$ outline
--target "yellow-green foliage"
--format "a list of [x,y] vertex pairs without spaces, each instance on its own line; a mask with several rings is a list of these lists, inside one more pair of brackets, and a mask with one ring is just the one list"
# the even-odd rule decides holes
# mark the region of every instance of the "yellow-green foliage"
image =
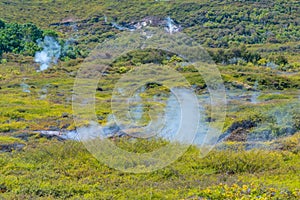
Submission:
[[[296,199],[300,199],[299,189],[300,185],[300,139],[298,134],[266,143],[264,149],[244,150],[245,143],[227,142],[225,150],[213,150],[205,158],[200,158],[200,150],[192,146],[186,153],[170,166],[151,173],[137,174],[124,173],[111,168],[96,160],[79,142],[50,140],[33,134],[27,142],[11,136],[34,130],[57,129],[76,129],[72,116],[73,112],[71,102],[74,81],[82,59],[71,60],[66,58],[42,73],[37,71],[32,57],[5,53],[0,60],[0,145],[8,145],[16,143],[26,143],[25,149],[8,153],[0,153],[0,199],[173,199]],[[279,108],[278,112],[287,113],[286,105],[295,104],[298,99],[300,83],[299,62],[299,28],[296,24],[299,7],[297,0],[276,0],[270,5],[264,2],[244,3],[237,1],[176,1],[172,2],[143,0],[133,1],[88,1],[84,2],[59,0],[55,1],[35,1],[2,1],[0,8],[1,18],[7,21],[20,23],[31,22],[42,28],[50,28],[58,31],[59,38],[74,38],[82,50],[84,55],[99,43],[119,33],[109,22],[136,22],[147,16],[158,16],[163,20],[167,14],[184,27],[182,31],[211,50],[220,62],[222,50],[216,47],[227,49],[238,47],[240,43],[247,44],[247,58],[258,51],[263,59],[249,59],[247,63],[239,59],[238,65],[218,66],[228,92],[238,89],[240,93],[256,90],[261,92],[259,104],[243,103],[237,100],[228,103],[224,132],[236,122],[250,121],[260,123],[269,123],[272,119],[268,113],[274,108]],[[136,66],[161,58],[158,62],[173,67],[186,78],[198,94],[207,92],[207,85],[202,77],[193,66],[181,66],[182,59],[176,56],[162,56],[160,52],[152,50],[151,54],[138,51],[127,59],[120,59],[99,82],[96,98],[95,113],[100,123],[106,122],[106,117],[111,113],[110,102],[115,85],[121,76],[129,72]],[[157,140],[130,139],[126,138],[114,138],[114,142],[121,148],[133,152],[146,153],[165,145],[167,141]],[[170,91],[162,86],[152,84],[149,90],[141,95],[141,99],[147,99],[160,92],[164,100]],[[277,62],[280,55],[288,60],[289,64],[279,65],[277,70],[266,66],[269,61]],[[63,26],[63,21],[72,21],[79,31],[71,30],[73,26]],[[22,91],[21,83],[27,83],[31,93]],[[145,111],[151,110],[152,103],[146,103]],[[83,120],[79,126],[83,126],[90,122]],[[295,125],[299,124],[299,117],[295,116]],[[108,16],[108,23],[104,23],[104,15]],[[271,125],[275,129],[281,129],[280,125]],[[280,91],[280,94],[272,94],[272,90]],[[143,121],[150,122],[145,114]],[[207,106],[206,111],[208,115],[211,109]],[[286,16],[290,16],[287,27]],[[156,76],[149,70],[150,76]],[[297,110],[295,106],[288,109]],[[144,75],[135,77],[141,79]]]
[[295,200],[300,198],[300,190],[296,188],[293,192],[288,190],[282,191],[271,187],[267,188],[261,185],[252,183],[249,185],[244,185],[246,184],[241,185],[235,184],[229,186],[225,184],[222,184],[215,186],[210,187],[200,192],[199,191],[199,196],[203,197],[203,199],[219,200],[220,199],[245,199],[243,200],[249,199],[254,200],[258,199],[262,200],[279,199],[295,199]]
[[6,136],[1,136],[0,134],[0,144],[8,144],[19,143],[23,143],[25,142],[17,138]]
[[[124,173],[110,168],[97,160],[85,149],[81,143],[69,141],[64,142],[41,140],[32,140],[24,152],[15,152],[11,154],[1,154],[0,161],[0,188],[5,199],[36,199],[40,198],[45,199],[145,199],[153,198],[160,199],[197,199],[201,198],[212,199],[255,199],[259,198],[266,199],[297,199],[299,195],[299,171],[300,167],[299,162],[300,154],[286,151],[259,150],[255,151],[213,151],[204,158],[199,158],[200,152],[196,147],[191,147],[178,161],[167,167],[151,173],[137,174]],[[118,145],[123,148],[145,153],[144,145],[148,145],[147,152],[158,147],[163,143],[154,141],[143,142],[141,146],[137,145],[134,150],[131,141],[124,138],[123,141],[117,141]]]

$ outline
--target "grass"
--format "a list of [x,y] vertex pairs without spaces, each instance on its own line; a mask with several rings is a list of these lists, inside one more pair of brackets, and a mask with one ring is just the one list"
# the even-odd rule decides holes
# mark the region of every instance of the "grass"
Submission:
[[[63,117],[72,115],[72,96],[74,80],[74,75],[78,69],[78,61],[62,62],[46,71],[41,73],[37,73],[34,67],[28,63],[20,64],[16,66],[16,63],[8,63],[0,65],[1,71],[1,88],[0,93],[6,96],[0,102],[1,106],[7,108],[0,111],[0,132],[9,132],[27,129],[28,130],[37,130],[59,128],[67,129],[71,130],[75,128],[73,121],[70,117]],[[276,70],[261,72],[263,67],[235,66],[220,66],[219,69],[224,80],[226,89],[231,93],[231,88],[237,91],[241,94],[248,92],[245,86],[255,88],[256,81],[258,84],[257,88],[261,93],[257,98],[262,102],[258,104],[242,103],[238,101],[229,102],[228,107],[228,116],[225,122],[226,123],[225,130],[230,127],[232,122],[258,118],[265,121],[265,118],[260,117],[260,109],[265,111],[275,106],[282,104],[287,104],[298,99],[297,90],[300,84],[299,77],[294,75],[285,75],[277,74]],[[109,75],[102,78],[97,86],[103,90],[96,92],[96,114],[100,123],[105,123],[107,116],[111,113],[110,104],[111,95],[116,83],[124,75],[116,70],[120,67],[114,66],[110,71]],[[201,75],[193,70],[179,71],[179,73],[184,76],[189,83],[196,86],[196,92],[200,94],[207,92],[206,85]],[[155,95],[159,94],[163,96],[169,94],[165,87],[159,86],[153,88],[149,88],[146,92],[141,94],[142,99],[146,99]],[[30,93],[23,92],[20,86],[23,83],[28,84]],[[150,108],[154,105],[148,103],[146,110]],[[144,72],[151,76],[152,70]],[[177,69],[177,64],[168,66]],[[135,82],[143,78],[141,75]],[[237,84],[242,85],[242,88],[238,88]],[[210,112],[209,106],[206,112]],[[277,86],[280,87],[278,92]]]
[[6,136],[0,136],[0,144],[10,144],[19,143],[23,143],[25,142],[17,138]]
[[[297,21],[298,5],[296,0],[288,1],[276,0],[270,6],[259,2],[249,2],[245,3],[237,2],[201,1],[196,0],[190,1],[174,1],[170,3],[163,1],[134,1],[130,2],[116,1],[96,1],[92,0],[85,4],[78,3],[77,1],[65,1],[61,0],[56,2],[48,1],[26,1],[2,2],[0,9],[1,14],[1,18],[10,22],[17,22],[19,23],[32,22],[45,29],[54,29],[60,32],[61,37],[79,37],[80,45],[85,49],[89,49],[105,39],[118,33],[119,31],[111,27],[110,22],[127,23],[138,21],[148,16],[157,16],[162,19],[169,16],[184,27],[184,32],[199,42],[207,47],[219,48],[242,43],[252,44],[255,43],[253,50],[265,51],[265,48],[258,45],[266,44],[271,47],[267,49],[276,54],[284,52],[290,57],[291,61],[297,61],[297,46],[299,43],[299,28]],[[72,26],[65,25],[59,23],[69,21],[77,26],[77,31],[72,30]],[[285,43],[289,45],[290,49],[278,51],[277,47],[284,46]],[[270,31],[275,35],[270,36],[266,36],[265,31]],[[104,23],[104,14],[108,19],[108,23]],[[273,39],[279,40],[273,43],[268,40]],[[285,27],[288,18],[289,25]],[[246,10],[253,10],[250,14]],[[250,33],[252,28],[254,32]],[[288,50],[292,52],[287,54]],[[222,34],[220,38],[220,31]]]
[[[241,150],[213,151],[205,158],[201,159],[197,148],[191,147],[178,161],[163,169],[151,173],[139,174],[124,173],[110,168],[94,159],[80,143],[70,142],[44,141],[40,139],[32,139],[25,151],[8,154],[2,154],[0,161],[1,168],[0,183],[3,192],[2,197],[9,199],[27,199],[31,198],[58,199],[116,199],[136,198],[143,199],[196,199],[202,197],[210,199],[235,199],[243,197],[245,199],[254,199],[259,197],[267,199],[285,198],[294,199],[299,198],[299,152],[262,150],[245,151]],[[149,144],[156,146],[155,141],[149,141]],[[143,152],[143,145],[139,149]],[[128,143],[124,139],[123,143]]]
[[[0,17],[9,22],[32,22],[44,29],[52,29],[59,32],[59,38],[74,38],[82,51],[87,52],[106,39],[120,32],[104,21],[104,15],[108,16],[108,21],[117,23],[137,21],[146,16],[170,17],[183,26],[183,32],[214,52],[221,48],[233,47],[245,42],[249,51],[258,52],[265,58],[271,58],[280,55],[287,57],[291,66],[281,67],[282,71],[252,64],[218,66],[228,95],[236,95],[234,100],[228,97],[227,112],[224,129],[244,138],[233,137],[220,143],[204,158],[200,157],[201,149],[193,146],[175,162],[165,168],[149,173],[135,174],[118,171],[95,159],[80,142],[41,138],[34,130],[74,130],[72,103],[73,86],[77,72],[83,60],[79,59],[61,61],[44,72],[38,72],[32,57],[5,53],[0,65],[0,145],[26,144],[23,149],[0,154],[0,199],[235,199],[300,199],[300,181],[299,95],[300,84],[299,67],[299,45],[297,20],[298,2],[277,0],[268,6],[260,2],[252,3],[208,1],[195,2],[183,1],[166,2],[138,1],[89,1],[85,3],[74,1],[45,1],[8,1],[0,3]],[[153,51],[150,57],[146,52],[135,52],[137,59],[133,58],[129,61],[123,58],[113,64],[105,76],[98,83],[95,111],[99,122],[104,124],[111,113],[111,102],[112,92],[120,78],[144,61],[161,53]],[[198,95],[208,95],[207,86],[202,76],[191,66],[181,66],[178,61],[162,60],[162,68],[168,66],[178,71],[194,88]],[[145,153],[166,145],[166,140],[146,140],[124,137],[111,140],[119,147],[130,152]],[[148,89],[140,95],[144,101],[159,93],[161,99],[167,99],[170,90],[155,83],[150,83]],[[271,141],[248,141],[249,137],[258,133],[267,133],[273,136]],[[218,123],[210,116],[211,108],[206,106],[207,122]],[[265,38],[264,29],[271,30],[275,38]],[[259,92],[256,103],[251,102],[251,95],[255,92]],[[146,102],[145,111],[149,111],[154,102]],[[136,80],[128,80],[137,83],[143,79],[143,75],[137,75]],[[259,32],[246,37],[244,33],[249,30]],[[73,21],[72,27],[60,23],[67,20]],[[156,76],[148,65],[149,70],[144,71],[147,75]],[[22,83],[27,84],[30,94],[21,88]],[[142,123],[149,122],[149,116],[145,114]],[[258,44],[250,44],[252,40],[261,40]],[[17,136],[28,133],[25,140]],[[251,10],[249,17],[245,18],[247,10]],[[267,39],[278,40],[276,44]],[[161,73],[166,80],[169,75]],[[133,86],[123,82],[123,86]],[[283,28],[288,23],[289,27]],[[224,36],[220,37],[221,31]],[[163,109],[164,105],[158,108]]]

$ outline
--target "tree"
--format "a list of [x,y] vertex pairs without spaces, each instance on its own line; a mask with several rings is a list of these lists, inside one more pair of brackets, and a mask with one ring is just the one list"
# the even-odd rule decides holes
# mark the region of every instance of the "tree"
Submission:
[[30,23],[26,23],[28,24],[24,24],[21,28],[22,34],[23,32],[22,36],[23,35],[25,40],[27,41],[25,42],[35,42],[39,39],[43,37],[43,31],[36,26],[37,25]]
[[15,23],[7,23],[5,24],[4,22],[0,20],[0,46],[1,54],[5,52],[10,52],[33,56],[35,53],[39,48],[37,44],[37,40],[43,38],[43,30],[39,29],[36,25],[31,23],[27,23],[22,25]]
[[4,21],[0,19],[0,28],[4,28],[5,26],[5,22]]

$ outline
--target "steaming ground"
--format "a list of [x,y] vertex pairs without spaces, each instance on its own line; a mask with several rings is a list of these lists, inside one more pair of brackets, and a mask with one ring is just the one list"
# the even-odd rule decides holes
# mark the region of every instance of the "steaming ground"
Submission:
[[[135,102],[134,106],[131,106],[127,116],[131,117],[132,121],[136,122],[132,127],[125,124],[116,123],[116,117],[112,114],[108,115],[106,123],[100,126],[95,122],[91,122],[90,126],[82,127],[86,135],[84,136],[79,136],[77,130],[70,131],[54,132],[40,131],[42,134],[55,135],[64,139],[73,140],[78,140],[96,138],[108,138],[130,136],[139,137],[139,134],[146,135],[148,134],[155,138],[162,138],[169,141],[178,141],[184,143],[185,139],[176,137],[177,132],[180,127],[182,109],[180,109],[178,100],[173,93],[165,100],[153,95],[152,102],[161,103],[165,104],[165,108],[161,115],[164,116],[157,121],[153,121],[151,128],[145,129],[145,126],[138,126],[139,122],[147,113],[145,110],[145,105],[141,97],[146,88],[137,91],[132,97],[129,102]],[[291,135],[299,131],[298,117],[300,116],[299,103],[296,101],[294,103],[275,106],[267,110],[260,111],[265,115],[266,120],[262,122],[257,122],[252,128],[240,127],[247,129],[247,135],[243,141],[247,144],[245,149],[260,148],[266,148],[265,142],[274,140]],[[232,88],[227,90],[228,108],[229,111],[238,111],[244,106],[248,107],[255,106],[261,106],[272,100],[260,99],[259,97],[264,94],[271,95],[279,95],[284,94],[284,91],[280,92],[276,91],[260,91],[256,89],[253,91]],[[210,118],[209,108],[211,103],[209,93],[207,92],[197,96],[199,102],[198,113],[200,113],[197,132],[193,141],[193,145],[201,146],[204,142],[208,130],[213,129],[209,124],[214,120]],[[218,140],[221,143],[228,139],[237,129],[229,130],[225,130]],[[155,129],[155,134],[149,133]],[[184,90],[179,91],[184,95]],[[256,88],[259,86],[255,84]],[[299,97],[295,96],[296,99]]]
[[47,69],[52,65],[50,64],[57,64],[59,58],[61,54],[61,47],[59,43],[52,37],[48,36],[47,35],[44,39],[44,41],[39,41],[38,43],[41,48],[43,48],[43,50],[35,54],[35,59],[34,57],[35,62],[39,63],[40,65],[40,71],[43,71]]
[[[297,119],[299,115],[299,104],[294,104],[287,106],[276,106],[267,112],[263,111],[266,116],[267,120],[256,124],[249,131],[245,141],[254,142],[263,142],[277,139],[280,137],[291,135],[299,131]],[[259,106],[273,101],[262,97],[269,95],[284,95],[286,91],[260,91],[257,80],[251,89],[231,88],[227,88],[228,107],[229,111],[238,111],[244,106]],[[172,141],[174,139],[180,123],[180,110],[178,107],[178,101],[171,95],[166,102],[162,102],[167,105],[164,114],[164,120],[154,122],[151,124],[158,127],[150,130],[156,130],[155,137],[161,138]],[[53,65],[57,64],[59,58],[68,48],[68,46],[74,42],[71,37],[62,47],[55,38],[46,36],[43,41],[38,41],[42,51],[35,53],[35,62],[39,63],[40,67],[39,71],[44,71]],[[202,145],[205,139],[207,131],[211,129],[210,124],[213,120],[209,115],[210,97],[208,92],[198,95],[199,103],[199,110],[200,115],[197,133],[194,140],[194,145]],[[171,34],[175,33],[181,30],[181,26],[168,16],[164,21],[155,22],[155,20],[150,19],[132,24],[118,24],[115,22],[110,22],[105,16],[105,23],[109,23],[114,28],[123,31],[135,31],[146,26],[157,25],[165,26],[165,31]],[[103,133],[97,136],[105,137],[120,137],[126,135],[126,131],[134,131],[141,128],[138,123],[132,127],[128,127],[124,124],[118,124],[114,121],[115,117],[112,113],[107,120],[107,124],[102,125]],[[141,102],[136,105],[131,107],[131,111],[128,117],[131,117],[133,121],[141,121],[144,115],[146,115],[140,94],[136,94],[131,100],[135,102]],[[74,129],[73,131],[60,131],[54,132],[40,131],[42,134],[55,135],[64,139],[79,140],[77,133]],[[49,91],[49,85],[47,84],[40,87],[38,92],[40,100],[47,100]],[[26,83],[29,81],[24,79],[20,85],[24,93],[31,93],[31,86]],[[222,136],[218,141],[220,142],[226,140],[232,133],[232,131],[225,130]],[[270,62],[267,67],[277,69],[277,67]],[[93,130],[93,135],[96,136],[98,135]],[[89,131],[91,127],[87,127]],[[74,30],[77,29],[75,25]]]

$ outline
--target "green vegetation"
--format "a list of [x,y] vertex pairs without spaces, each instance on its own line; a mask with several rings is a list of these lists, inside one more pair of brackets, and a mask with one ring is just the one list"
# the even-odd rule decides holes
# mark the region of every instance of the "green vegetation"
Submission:
[[[31,134],[27,142],[23,141],[26,145],[23,151],[15,151],[11,153],[1,153],[1,166],[0,187],[2,192],[1,196],[6,199],[60,199],[131,199],[135,198],[178,199],[196,199],[200,197],[210,199],[253,199],[257,198],[266,199],[299,199],[299,134],[291,137],[282,138],[271,142],[267,141],[261,145],[263,149],[245,151],[250,144],[236,141],[244,141],[233,137],[203,159],[199,158],[199,150],[195,147],[191,148],[182,158],[166,168],[153,173],[136,175],[119,172],[100,163],[88,153],[80,143],[69,141],[61,142],[44,138],[31,132],[35,130],[75,129],[71,116],[72,111],[70,98],[74,79],[74,74],[78,68],[77,62],[71,61],[60,63],[42,73],[37,73],[31,64],[25,63],[19,66],[11,62],[1,65],[2,84],[1,93],[6,95],[1,101],[1,107],[6,107],[1,112],[1,130],[6,136],[1,139],[2,144],[20,143],[19,139],[12,138],[24,132]],[[274,108],[282,108],[281,112],[290,113],[290,109],[297,110],[286,106],[295,103],[299,81],[299,76],[289,76],[277,74],[278,70],[263,70],[265,67],[253,66],[229,66],[219,66],[227,88],[247,91],[246,87],[240,89],[236,82],[240,82],[244,86],[254,87],[257,79],[259,84],[258,89],[264,93],[258,97],[262,103],[256,104],[229,103],[225,131],[231,128],[237,122],[247,120],[257,121],[269,123],[273,121],[270,111]],[[109,100],[115,83],[123,74],[123,69],[132,69],[136,66],[123,64],[124,59],[119,61],[108,71],[109,75],[104,77],[99,83],[100,90],[96,92],[96,113],[100,123],[104,123],[110,111],[110,104]],[[186,67],[182,69],[180,65],[181,60],[173,57],[167,65],[176,69],[185,76],[190,83],[197,85],[199,94],[205,91],[205,84],[201,76],[191,68]],[[161,145],[159,141],[140,141],[133,142],[124,138],[114,141],[118,146],[128,151],[141,152],[150,151],[157,148]],[[141,96],[146,98],[154,94],[160,86],[155,83],[149,83],[148,88]],[[280,94],[270,94],[269,92],[277,87],[276,82],[281,83],[283,89]],[[280,124],[273,130],[279,130],[279,134],[286,135],[285,128],[286,124]],[[29,85],[30,93],[23,92],[19,83],[23,82]],[[42,90],[47,87],[46,97],[41,99]],[[241,126],[249,134],[255,133],[256,129],[246,129]],[[293,123],[300,125],[295,119],[299,116],[293,116]],[[290,120],[290,116],[283,115],[284,120]]]
[[[69,141],[63,143],[55,140],[49,141],[32,137],[25,151],[2,155],[0,159],[1,170],[0,185],[3,197],[10,199],[55,199],[59,198],[64,199],[146,199],[150,198],[157,199],[196,199],[200,198],[215,199],[237,199],[241,198],[248,199],[298,199],[300,195],[299,186],[299,147],[290,147],[289,150],[259,150],[245,151],[241,150],[237,152],[233,150],[219,151],[215,150],[202,160],[199,156],[199,150],[192,146],[180,159],[170,166],[152,173],[138,174],[123,173],[109,168],[92,157],[80,143]],[[278,142],[278,146],[283,145],[287,147],[294,144],[292,140],[299,141],[299,135],[288,142]],[[122,147],[129,150],[132,146],[132,142],[118,141],[123,143]],[[136,151],[145,152],[144,146],[135,145]],[[156,147],[158,142],[150,141],[146,145]],[[298,152],[291,152],[298,148]]]
[[[161,1],[134,0],[129,2],[113,0],[114,1],[91,1],[85,4],[79,4],[75,2],[67,2],[60,0],[55,2],[49,1],[10,2],[2,3],[1,9],[2,17],[11,21],[25,22],[30,21],[42,26],[46,27],[50,24],[58,23],[62,21],[71,21],[78,21],[90,18],[91,23],[86,23],[97,30],[96,23],[103,24],[104,20],[104,14],[108,17],[108,21],[127,22],[141,19],[148,16],[155,16],[164,17],[169,16],[173,18],[185,28],[185,32],[189,33],[203,43],[215,47],[227,47],[233,43],[245,43],[249,44],[268,43],[282,43],[299,41],[299,27],[297,23],[299,10],[299,6],[297,0],[286,1],[284,0],[275,0],[268,4],[262,1],[210,1],[206,0],[198,1],[173,1],[169,3]],[[87,29],[82,29],[83,33]]]
[[31,23],[29,23],[22,25],[15,23],[6,23],[0,20],[0,58],[1,58],[3,52],[7,53],[10,52],[16,53],[20,53],[24,55],[28,55],[33,56],[35,52],[40,49],[39,48],[37,42],[38,40],[42,38],[44,34],[42,30],[40,29],[35,25]]
[[12,137],[4,136],[0,136],[0,144],[11,144],[19,142],[23,143],[22,140]]
[[[6,23],[0,19],[0,58],[1,60],[4,53],[8,53],[21,54],[25,56],[34,56],[36,52],[42,50],[42,43],[43,39],[47,36],[52,37],[58,40],[58,33],[53,30],[43,30],[37,27],[35,24],[31,23],[20,24],[16,23]],[[59,39],[60,44],[62,47],[60,59],[64,60],[75,59],[78,57],[82,57],[86,56],[84,52],[71,41]],[[7,59],[4,59],[0,62],[5,64],[7,61]]]
[[[90,0],[85,2],[60,0],[54,1],[4,1],[0,2],[0,175],[0,199],[217,199],[300,199],[300,112],[299,107],[300,72],[299,49],[300,45],[299,4],[297,0],[276,0],[269,2],[252,0],[226,1],[213,0],[191,1],[152,1],[144,0],[122,1],[117,0],[107,1]],[[191,146],[186,153],[171,165],[154,172],[141,174],[124,173],[111,168],[95,159],[80,142],[63,140],[56,136],[47,137],[37,131],[41,130],[66,131],[76,129],[73,119],[72,101],[73,87],[77,71],[84,60],[97,45],[121,32],[112,23],[128,26],[147,19],[157,21],[159,27],[163,28],[167,16],[171,17],[183,32],[201,44],[207,50],[219,69],[227,92],[227,116],[220,141],[206,157],[200,158],[201,149],[196,146]],[[147,66],[146,75],[153,76],[151,67],[158,64],[161,69],[168,68],[174,69],[186,79],[199,97],[209,97],[209,92],[204,79],[193,65],[187,65],[183,58],[170,52],[152,49],[145,49],[141,51],[132,51],[116,59],[103,74],[97,86],[95,112],[99,123],[104,124],[111,113],[111,98],[115,85],[120,78],[142,66]],[[47,36],[54,37],[61,47],[60,61],[43,72],[37,72],[38,64],[34,62],[34,54],[44,48],[39,44]],[[124,150],[143,153],[150,152],[169,143],[161,139],[139,139],[127,137],[112,137],[111,141]],[[159,83],[154,81],[146,84],[140,96],[143,101],[156,96],[165,101],[171,91]],[[215,119],[210,117],[211,107],[203,106],[207,115],[205,121],[211,122],[212,126],[216,125]],[[142,109],[148,113],[155,103],[148,101]],[[150,119],[148,115],[144,114],[140,123],[148,123]],[[142,80],[144,74],[140,74],[128,85]],[[165,105],[160,105],[159,109],[163,109]]]

